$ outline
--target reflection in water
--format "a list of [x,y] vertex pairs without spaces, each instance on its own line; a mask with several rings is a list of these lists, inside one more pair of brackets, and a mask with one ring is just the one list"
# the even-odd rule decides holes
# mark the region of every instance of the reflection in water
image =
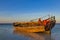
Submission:
[[51,40],[51,38],[50,34],[38,33],[31,33],[21,32],[14,30],[13,33],[17,35],[21,35],[19,36],[23,35],[25,37],[29,38],[31,40]]

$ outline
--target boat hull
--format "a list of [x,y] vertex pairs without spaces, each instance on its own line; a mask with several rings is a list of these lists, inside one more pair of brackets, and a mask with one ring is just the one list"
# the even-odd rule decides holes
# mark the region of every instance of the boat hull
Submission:
[[50,33],[53,27],[54,27],[56,22],[55,21],[51,21],[50,24],[45,25],[47,26],[35,26],[25,27],[21,27],[18,25],[19,26],[15,25],[14,26],[14,30],[18,31],[27,32],[43,32],[50,31]]
[[45,31],[51,30],[50,31],[54,28],[54,27],[56,23],[56,20],[52,21],[51,20],[50,24],[46,23],[48,24],[45,26]]
[[39,26],[35,27],[15,27],[14,30],[22,32],[45,32],[44,26]]

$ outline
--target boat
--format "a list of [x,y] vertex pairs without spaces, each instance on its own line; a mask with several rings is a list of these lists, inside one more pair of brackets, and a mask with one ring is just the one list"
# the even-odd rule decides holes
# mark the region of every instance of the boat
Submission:
[[50,16],[46,19],[41,20],[41,18],[37,18],[39,19],[36,21],[30,20],[32,21],[26,22],[15,22],[13,23],[14,29],[15,30],[23,32],[34,32],[32,33],[39,32],[46,32],[50,33],[52,29],[52,27],[53,29],[56,23],[55,16]]

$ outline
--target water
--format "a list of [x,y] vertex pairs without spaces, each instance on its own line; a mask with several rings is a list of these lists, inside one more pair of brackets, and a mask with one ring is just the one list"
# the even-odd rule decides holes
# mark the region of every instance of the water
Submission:
[[60,24],[56,24],[54,28],[52,29],[51,34],[51,38],[54,38],[51,40],[60,40]]
[[53,28],[51,36],[50,34],[40,33],[27,33],[19,32],[15,31],[13,25],[11,24],[7,24],[9,25],[0,25],[0,40],[60,40],[60,30],[59,32],[60,28],[59,26],[60,26],[60,25],[58,25],[56,24],[57,25]]

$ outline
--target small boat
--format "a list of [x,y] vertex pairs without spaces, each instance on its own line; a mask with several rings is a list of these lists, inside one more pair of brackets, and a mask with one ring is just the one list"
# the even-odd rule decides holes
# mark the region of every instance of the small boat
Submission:
[[44,32],[48,31],[51,32],[52,28],[54,27],[56,22],[55,17],[56,16],[51,16],[50,18],[50,15],[47,19],[41,20],[41,18],[38,18],[38,21],[34,21],[32,20],[28,22],[17,22],[13,23],[14,29],[18,31],[25,32]]

